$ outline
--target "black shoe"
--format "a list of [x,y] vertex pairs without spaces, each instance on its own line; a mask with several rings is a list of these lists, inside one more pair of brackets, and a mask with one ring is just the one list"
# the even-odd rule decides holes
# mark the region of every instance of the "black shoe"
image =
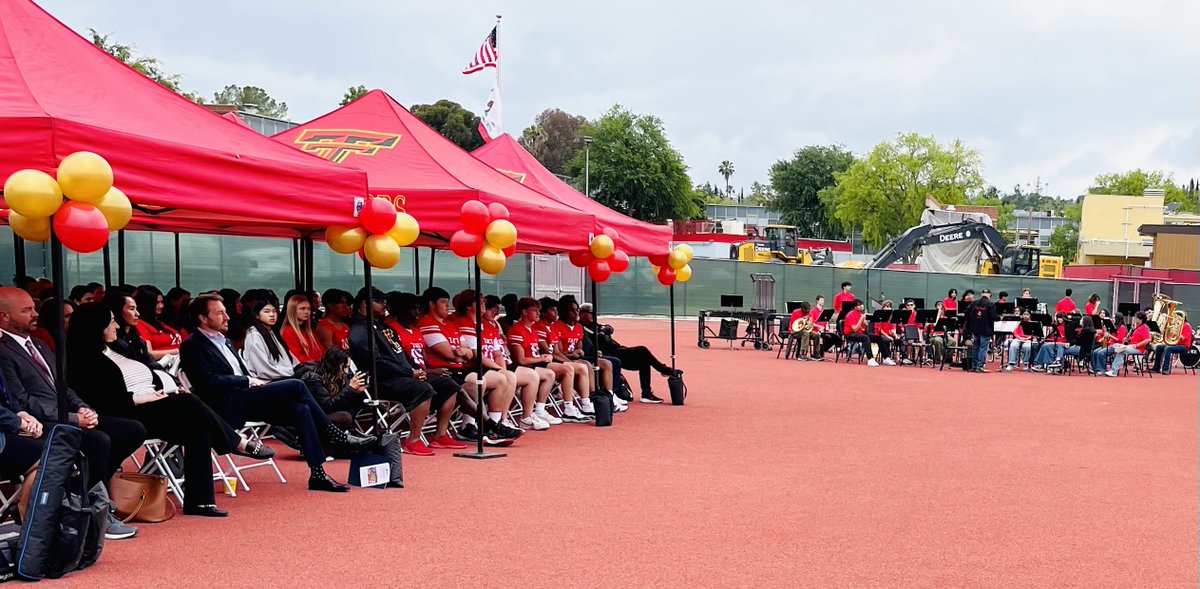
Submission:
[[385,486],[387,488],[394,488],[403,489],[404,487],[403,482],[397,481],[388,481]]
[[207,517],[222,518],[228,516],[228,512],[220,509],[215,505],[211,505],[188,506],[184,506],[183,511],[184,515],[189,515]]
[[469,424],[465,424],[457,429],[457,436],[460,440],[470,442],[478,442],[480,435],[477,426],[473,423]]
[[264,444],[260,441],[256,440],[247,440],[244,449],[234,449],[232,453],[237,455],[260,460],[265,460],[275,456],[275,451]]
[[633,401],[633,397],[631,391],[623,386],[616,391],[614,391],[614,395],[619,398],[628,403]]
[[[498,438],[502,440],[514,440],[523,434],[523,430],[510,427],[503,423],[499,423],[489,420],[488,427],[488,438]],[[485,442],[487,441],[485,437]]]
[[640,402],[648,404],[660,404],[664,402],[661,398],[657,397],[653,392],[647,391],[642,393],[640,400]]
[[342,493],[350,491],[350,486],[339,483],[327,475],[323,477],[310,477],[308,483],[309,490],[314,491],[322,491]]
[[375,446],[377,442],[375,438],[359,436],[345,431],[345,440],[340,442],[336,442],[332,445],[335,452],[350,455],[360,454],[369,450]]

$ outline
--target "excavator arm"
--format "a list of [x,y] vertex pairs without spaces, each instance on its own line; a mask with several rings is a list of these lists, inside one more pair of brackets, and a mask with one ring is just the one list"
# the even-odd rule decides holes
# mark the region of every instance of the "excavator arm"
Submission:
[[944,225],[930,225],[926,224],[913,227],[884,247],[866,267],[869,269],[884,268],[925,246],[951,243],[969,240],[981,240],[989,259],[998,260],[1007,244],[1005,240],[996,229],[987,224],[968,221]]

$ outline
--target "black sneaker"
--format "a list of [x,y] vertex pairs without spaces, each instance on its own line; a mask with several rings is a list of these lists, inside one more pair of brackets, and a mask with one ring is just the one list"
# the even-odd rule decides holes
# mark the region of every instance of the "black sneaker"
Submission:
[[457,436],[461,441],[478,442],[480,434],[477,426],[473,423],[469,424],[465,424],[457,429]]
[[648,404],[660,404],[664,402],[661,398],[657,397],[653,392],[647,391],[642,393],[640,400],[640,402]]
[[522,436],[523,430],[511,427],[503,423],[489,422],[489,429],[487,437],[512,440]]
[[618,388],[618,390],[614,391],[614,395],[624,401],[628,403],[633,401],[633,397],[631,391],[623,386]]

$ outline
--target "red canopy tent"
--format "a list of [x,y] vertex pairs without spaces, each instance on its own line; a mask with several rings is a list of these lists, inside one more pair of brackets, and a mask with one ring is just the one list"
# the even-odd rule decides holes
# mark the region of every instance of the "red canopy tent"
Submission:
[[498,202],[507,206],[518,234],[517,250],[527,252],[562,252],[586,248],[595,226],[594,216],[562,205],[534,190],[512,182],[503,174],[476,159],[429,127],[382,90],[373,90],[353,102],[323,116],[273,136],[280,142],[320,156],[341,165],[367,171],[372,196],[393,200],[398,209],[413,215],[420,224],[422,236],[417,245],[443,246],[453,233],[462,228],[459,212],[463,202],[477,199],[487,203]]
[[131,228],[285,236],[298,234],[297,229],[317,230],[334,223],[353,223],[354,198],[367,196],[366,174],[327,163],[282,145],[247,128],[234,124],[151,80],[103,52],[37,6],[25,0],[0,1],[0,180],[22,168],[34,168],[53,174],[61,158],[84,149],[104,156],[114,168],[115,185],[127,195],[136,209]]
[[630,255],[642,256],[667,253],[673,235],[670,227],[642,222],[610,209],[579,192],[549,171],[508,134],[503,134],[474,151],[472,155],[518,182],[548,196],[561,204],[595,215],[598,228],[609,227],[617,230],[620,235],[619,247]]

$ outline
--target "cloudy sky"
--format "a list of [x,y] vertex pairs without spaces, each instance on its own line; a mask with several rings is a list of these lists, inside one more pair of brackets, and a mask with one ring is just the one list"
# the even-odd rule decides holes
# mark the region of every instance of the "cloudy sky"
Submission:
[[1051,195],[1081,195],[1096,174],[1138,167],[1173,171],[1177,179],[1200,177],[1200,43],[1196,33],[1200,4],[1186,1],[1028,0],[965,2],[790,2],[757,0],[668,2],[613,0],[604,2],[516,1],[257,0],[245,1],[41,0],[46,9],[82,34],[92,27],[161,60],[165,70],[183,75],[183,87],[209,95],[227,84],[258,85],[288,104],[292,120],[304,121],[334,109],[349,85],[385,89],[404,105],[450,98],[479,113],[491,84],[490,74],[461,75],[460,71],[501,13],[505,129],[516,135],[544,108],[554,107],[593,118],[615,103],[664,119],[670,139],[684,155],[694,182],[721,181],[716,169],[721,159],[735,162],[734,186],[766,180],[769,166],[803,145],[840,143],[859,154],[899,132],[913,131],[946,140],[957,137],[983,152],[985,180],[1003,189],[1041,179]]

